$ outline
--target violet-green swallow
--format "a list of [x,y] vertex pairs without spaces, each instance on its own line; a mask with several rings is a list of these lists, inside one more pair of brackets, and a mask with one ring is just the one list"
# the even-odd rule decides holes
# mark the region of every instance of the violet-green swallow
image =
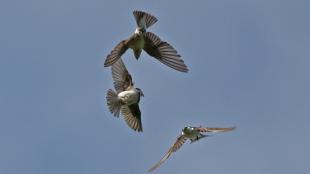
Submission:
[[235,127],[223,128],[219,128],[201,127],[194,127],[188,126],[184,128],[183,129],[181,135],[179,135],[177,139],[172,146],[166,153],[162,159],[147,171],[151,172],[161,165],[164,161],[168,159],[171,154],[181,148],[181,146],[185,143],[188,138],[191,142],[192,143],[199,140],[200,139],[209,136],[209,135],[202,134],[202,132],[223,132],[230,131],[235,129]]
[[112,66],[112,77],[114,81],[114,87],[116,91],[115,93],[112,89],[108,89],[106,98],[108,107],[110,111],[114,116],[119,117],[120,111],[129,127],[138,132],[142,132],[141,111],[140,113],[139,105],[140,97],[144,95],[141,89],[135,88],[131,76],[127,70],[122,60],[123,59],[118,59]]
[[133,35],[129,38],[124,40],[117,44],[117,45],[111,52],[107,57],[104,64],[105,67],[111,66],[113,64],[130,48],[132,49],[135,57],[138,60],[143,49],[146,53],[155,58],[164,64],[178,71],[184,72],[188,72],[188,69],[181,57],[178,53],[170,44],[166,42],[161,40],[158,36],[151,32],[146,32],[146,29],[152,25],[157,22],[157,18],[145,12],[139,11],[133,11],[134,16],[137,24],[137,27]]

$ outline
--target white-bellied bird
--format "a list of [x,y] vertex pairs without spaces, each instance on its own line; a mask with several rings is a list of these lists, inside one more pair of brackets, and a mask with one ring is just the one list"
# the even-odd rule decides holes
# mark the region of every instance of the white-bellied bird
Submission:
[[184,128],[183,129],[181,135],[178,136],[176,141],[174,143],[169,149],[161,160],[153,166],[148,170],[150,172],[154,170],[161,165],[164,161],[168,159],[172,153],[177,151],[177,150],[181,148],[181,146],[185,143],[188,138],[191,142],[192,143],[201,139],[202,138],[209,136],[210,135],[201,134],[204,132],[223,132],[230,131],[235,129],[235,127],[223,128],[200,127],[194,127],[188,126]]
[[107,57],[103,66],[107,67],[112,65],[130,48],[132,49],[135,57],[138,60],[143,49],[146,53],[155,58],[164,64],[178,71],[184,72],[188,72],[188,69],[181,57],[178,53],[170,44],[166,42],[161,40],[158,36],[151,32],[147,32],[146,29],[152,25],[157,22],[157,18],[145,12],[141,11],[133,11],[133,14],[137,23],[137,27],[133,35],[127,39],[123,40],[119,43],[116,46]]
[[139,107],[140,97],[144,95],[141,89],[135,87],[131,76],[127,70],[122,60],[123,59],[118,59],[112,66],[111,71],[112,69],[112,77],[114,81],[114,87],[116,91],[115,93],[112,89],[108,89],[106,98],[108,107],[110,111],[114,116],[119,117],[120,111],[129,127],[138,132],[142,132],[141,113]]

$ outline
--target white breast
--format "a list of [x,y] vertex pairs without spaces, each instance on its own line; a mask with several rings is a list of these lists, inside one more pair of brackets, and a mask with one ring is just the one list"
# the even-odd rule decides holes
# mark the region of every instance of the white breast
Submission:
[[134,90],[136,89],[131,89],[133,90],[124,91],[118,94],[118,97],[125,103],[127,104],[125,105],[130,105],[138,102],[139,96],[138,96],[139,94]]

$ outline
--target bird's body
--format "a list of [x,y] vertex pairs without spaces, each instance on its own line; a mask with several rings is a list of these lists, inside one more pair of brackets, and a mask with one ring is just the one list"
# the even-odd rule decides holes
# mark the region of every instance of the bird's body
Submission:
[[190,139],[191,143],[192,143],[199,140],[200,139],[205,137],[208,136],[201,133],[192,127],[185,127],[182,131],[182,135],[189,139]]
[[142,51],[142,50],[144,47],[145,42],[144,39],[143,34],[135,34],[130,41],[128,45],[129,45],[129,49],[130,47],[133,51],[134,49],[134,53],[137,49],[137,51]]
[[123,103],[127,105],[131,105],[137,103],[139,103],[140,99],[140,93],[134,88],[131,89],[126,91],[119,92],[118,97],[122,102]]
[[135,57],[137,59],[139,58],[144,47],[145,43],[144,37],[144,33],[140,32],[141,31],[136,30],[135,34],[130,38],[128,43],[128,47],[132,49]]
[[139,11],[134,11],[133,13],[137,23],[137,27],[133,35],[127,39],[124,40],[117,44],[116,46],[107,57],[104,64],[107,67],[113,65],[129,48],[133,50],[134,55],[137,60],[140,56],[143,50],[148,54],[161,62],[166,65],[178,71],[185,72],[189,71],[181,57],[173,47],[168,43],[163,41],[157,36],[151,32],[146,32],[146,29],[152,25],[157,22],[157,18],[145,12]]

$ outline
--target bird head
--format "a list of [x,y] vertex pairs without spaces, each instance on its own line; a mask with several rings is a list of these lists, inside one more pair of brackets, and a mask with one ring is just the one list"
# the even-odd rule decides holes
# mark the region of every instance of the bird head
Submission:
[[187,127],[184,127],[182,131],[185,132],[183,131],[188,131],[192,129],[190,126],[185,126]]
[[136,88],[136,89],[140,96],[144,97],[143,91],[139,88]]

